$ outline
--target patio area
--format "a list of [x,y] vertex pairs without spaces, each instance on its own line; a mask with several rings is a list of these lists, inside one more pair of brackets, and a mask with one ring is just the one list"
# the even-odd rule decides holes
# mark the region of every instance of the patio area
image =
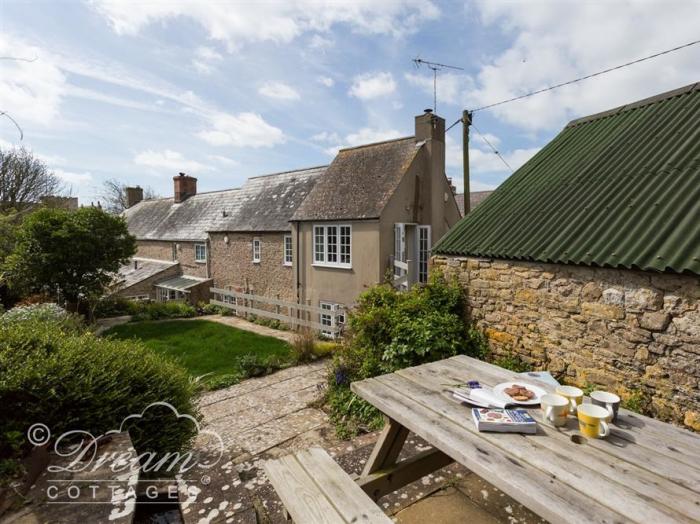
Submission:
[[[327,416],[318,406],[325,387],[326,363],[322,361],[283,370],[262,378],[251,379],[226,389],[205,394],[200,401],[205,429],[216,431],[224,441],[227,454],[208,485],[192,486],[182,507],[185,522],[260,522],[285,522],[282,505],[261,467],[264,461],[314,446],[323,447],[349,475],[360,475],[378,437],[378,432],[361,435],[349,441],[338,441]],[[380,507],[398,522],[411,523],[425,522],[429,515],[440,514],[440,522],[451,523],[469,521],[474,523],[513,522],[542,522],[537,516],[459,464],[453,464],[378,500]],[[402,452],[401,458],[418,453],[428,447],[425,442],[411,434]]]

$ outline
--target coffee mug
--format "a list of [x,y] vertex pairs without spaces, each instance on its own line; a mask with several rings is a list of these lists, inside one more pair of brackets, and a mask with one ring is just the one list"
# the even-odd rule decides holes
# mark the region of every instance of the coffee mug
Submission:
[[540,398],[540,402],[542,413],[543,422],[557,426],[562,426],[566,425],[567,417],[570,403],[568,399],[560,395],[552,394],[545,394]]
[[603,438],[609,435],[610,431],[609,425],[606,421],[609,416],[608,410],[599,406],[592,404],[582,404],[577,406],[577,413],[580,432],[585,436],[591,438]]
[[590,395],[593,404],[604,408],[608,411],[609,415],[608,421],[616,421],[621,398],[617,395],[609,392],[599,391],[593,391]]
[[581,404],[583,399],[583,391],[577,387],[569,386],[558,386],[556,389],[556,393],[561,396],[565,397],[569,402],[569,413],[575,416],[577,406]]

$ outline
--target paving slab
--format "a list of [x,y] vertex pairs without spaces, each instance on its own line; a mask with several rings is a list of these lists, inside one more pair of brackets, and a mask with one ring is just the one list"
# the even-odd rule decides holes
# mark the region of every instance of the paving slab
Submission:
[[499,521],[482,508],[477,505],[463,493],[454,487],[448,487],[437,492],[428,497],[421,500],[396,514],[396,521],[400,524],[423,524],[430,522],[445,524],[462,524],[466,522],[473,524],[498,524]]

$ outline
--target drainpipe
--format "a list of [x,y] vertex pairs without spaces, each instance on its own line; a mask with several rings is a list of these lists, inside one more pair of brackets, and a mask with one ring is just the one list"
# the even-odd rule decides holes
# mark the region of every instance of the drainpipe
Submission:
[[466,216],[470,211],[470,190],[469,155],[469,130],[472,120],[472,113],[464,109],[462,118],[463,128],[463,163],[464,207],[464,215]]

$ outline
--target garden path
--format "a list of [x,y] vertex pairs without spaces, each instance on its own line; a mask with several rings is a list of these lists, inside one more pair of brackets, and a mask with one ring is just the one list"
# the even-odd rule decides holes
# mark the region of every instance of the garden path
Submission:
[[294,331],[286,331],[275,329],[257,324],[235,316],[207,315],[208,316],[195,317],[199,319],[212,321],[227,325],[240,329],[256,333],[261,335],[274,337],[292,344],[296,335]]

